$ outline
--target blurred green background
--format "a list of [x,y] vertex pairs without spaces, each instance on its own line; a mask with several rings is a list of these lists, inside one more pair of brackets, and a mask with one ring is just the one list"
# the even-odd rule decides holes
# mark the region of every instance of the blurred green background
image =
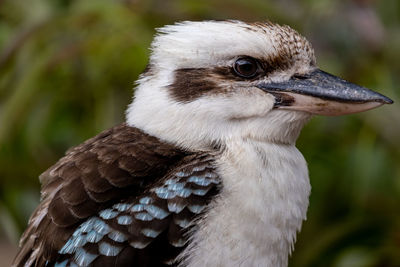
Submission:
[[200,1],[130,0],[109,1],[101,0],[0,0],[0,261],[2,266],[8,266],[13,256],[18,239],[26,224],[30,214],[39,201],[39,174],[57,161],[69,147],[76,145],[99,132],[124,120],[124,111],[131,98],[135,80],[146,65],[149,53],[148,46],[157,27],[183,20],[225,19],[229,18],[250,21],[262,21],[267,19],[292,26],[308,38],[314,45],[319,66],[327,71],[385,94],[394,100],[396,104],[359,114],[342,117],[316,117],[305,127],[297,144],[309,163],[312,187],[308,218],[299,237],[289,266],[400,266],[400,106],[400,0],[375,1],[285,0],[268,1],[252,0],[243,1],[207,0]]

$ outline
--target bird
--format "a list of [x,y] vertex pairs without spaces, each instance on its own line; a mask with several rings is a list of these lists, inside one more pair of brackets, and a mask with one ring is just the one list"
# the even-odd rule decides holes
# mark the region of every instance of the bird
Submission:
[[41,202],[33,213],[21,238],[19,249],[12,266],[180,266],[287,266],[290,255],[293,251],[296,237],[306,216],[311,188],[306,161],[295,145],[302,128],[314,115],[336,116],[360,112],[394,102],[388,97],[320,70],[317,66],[313,48],[309,41],[292,28],[271,22],[244,22],[236,20],[218,21],[184,21],[159,28],[152,43],[148,66],[137,81],[132,102],[127,108],[125,121],[68,150],[60,160],[41,175]]

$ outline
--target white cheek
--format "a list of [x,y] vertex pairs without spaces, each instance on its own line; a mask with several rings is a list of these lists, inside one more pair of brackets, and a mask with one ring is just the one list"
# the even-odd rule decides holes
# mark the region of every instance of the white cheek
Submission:
[[[150,83],[144,83],[137,88],[136,96],[133,102],[129,107],[127,113],[127,121],[129,125],[137,127],[152,135],[156,136],[164,140],[192,149],[202,149],[216,142],[220,142],[225,139],[233,136],[242,135],[243,130],[247,131],[246,127],[242,127],[244,121],[250,118],[265,116],[273,107],[274,99],[271,95],[267,94],[256,88],[250,88],[244,89],[239,92],[228,95],[222,95],[204,96],[189,103],[179,103],[171,99],[166,88],[161,88],[160,84],[157,85],[152,82]],[[164,85],[169,83],[163,82]]]
[[266,93],[255,87],[249,88],[243,88],[237,92],[232,94],[228,96],[218,96],[213,99],[204,99],[208,102],[214,102],[213,105],[215,105],[215,110],[220,110],[225,113],[225,118],[229,120],[233,120],[237,119],[239,120],[246,119],[252,117],[261,117],[266,115],[273,107],[275,99],[272,95]]

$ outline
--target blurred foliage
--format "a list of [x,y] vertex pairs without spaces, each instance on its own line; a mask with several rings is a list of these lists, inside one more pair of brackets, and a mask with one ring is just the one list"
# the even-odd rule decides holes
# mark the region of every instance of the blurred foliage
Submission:
[[146,64],[149,52],[148,48],[156,27],[182,20],[225,19],[230,18],[252,21],[270,20],[291,26],[305,35],[314,45],[320,67],[344,78],[386,94],[395,100],[395,104],[364,113],[345,117],[315,118],[305,128],[297,144],[309,163],[311,181],[313,188],[307,220],[299,236],[290,266],[400,266],[400,107],[400,26],[400,2],[396,0],[375,1],[365,0],[350,1],[306,0],[261,1],[217,0],[190,1],[100,0],[86,1],[64,0],[0,0],[0,235],[16,242],[39,198],[39,187],[38,175],[57,161],[69,147],[76,145],[99,132],[124,120],[124,110],[131,100],[133,83]]

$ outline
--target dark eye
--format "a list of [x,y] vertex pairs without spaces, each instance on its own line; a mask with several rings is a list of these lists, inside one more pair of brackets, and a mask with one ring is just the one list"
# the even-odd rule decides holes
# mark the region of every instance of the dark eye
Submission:
[[245,58],[238,58],[234,64],[234,72],[239,76],[243,78],[252,78],[256,76],[258,74],[259,66],[256,60],[252,58],[248,57],[243,57]]

